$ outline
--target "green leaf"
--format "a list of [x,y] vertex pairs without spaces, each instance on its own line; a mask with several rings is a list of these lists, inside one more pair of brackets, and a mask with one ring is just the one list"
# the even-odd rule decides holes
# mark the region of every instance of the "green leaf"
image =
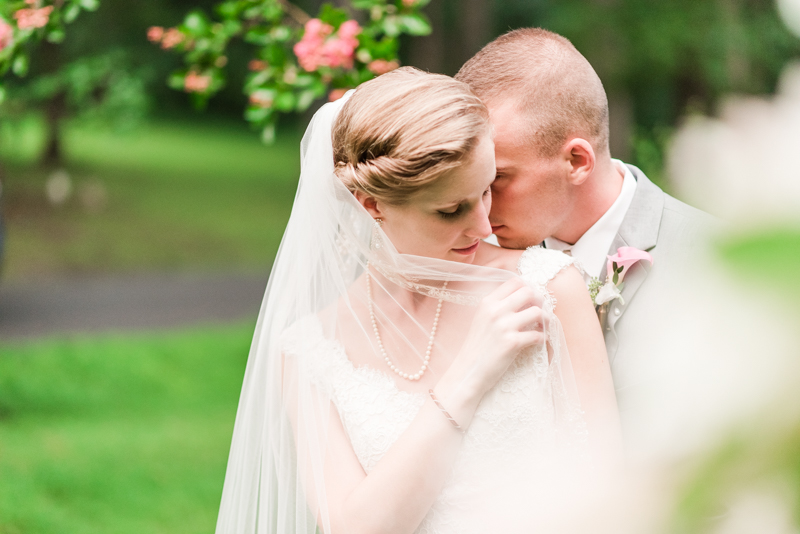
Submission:
[[381,26],[384,32],[390,37],[397,37],[402,32],[402,28],[398,17],[394,16],[390,16],[385,18]]
[[27,74],[29,65],[29,60],[28,56],[24,54],[19,54],[15,59],[12,65],[12,70],[18,77],[23,77]]
[[273,111],[269,108],[255,107],[250,107],[245,111],[245,116],[246,120],[250,122],[259,123],[265,120],[272,115]]
[[399,17],[401,27],[409,34],[418,36],[431,34],[432,29],[430,24],[421,14],[415,14],[411,15],[403,15]]
[[6,97],[6,91],[4,87],[0,86],[0,104],[1,104],[5,101]]
[[299,74],[295,80],[294,85],[298,87],[307,87],[311,86],[314,82],[316,78],[309,74]]
[[93,11],[97,10],[100,4],[99,0],[79,0],[79,3],[82,8],[88,11]]
[[203,12],[198,10],[196,10],[189,13],[184,20],[184,26],[190,31],[196,35],[200,35],[204,34],[208,31],[209,23],[207,18]]
[[268,144],[273,144],[275,140],[275,124],[271,123],[263,128],[261,138],[263,143]]
[[185,86],[185,72],[178,71],[171,74],[168,79],[167,84],[170,88],[177,90],[184,90]]
[[283,111],[291,111],[295,108],[297,100],[294,94],[290,92],[279,93],[274,102],[274,106],[276,110]]
[[64,40],[65,36],[65,31],[61,28],[57,28],[48,33],[46,40],[51,43],[60,43]]
[[70,4],[63,12],[63,19],[65,23],[72,23],[76,19],[80,12],[80,6],[77,4]]
[[326,3],[321,8],[318,17],[320,20],[336,28],[337,28],[349,18],[347,12],[342,9],[334,7],[332,4]]
[[238,16],[241,10],[239,1],[234,0],[232,1],[227,1],[222,3],[217,6],[217,12],[224,18],[234,19]]
[[614,284],[615,285],[618,283],[619,279],[619,273],[615,272],[614,273],[612,281]]
[[284,26],[278,26],[271,31],[270,34],[272,38],[278,41],[286,41],[290,39],[292,35],[291,31],[288,27]]
[[615,272],[616,272],[618,267],[616,262],[612,262],[612,271]]
[[297,100],[297,111],[305,111],[312,104],[316,97],[316,93],[313,89],[301,92]]
[[352,6],[356,9],[369,9],[375,6],[380,6],[383,2],[380,0],[352,0]]

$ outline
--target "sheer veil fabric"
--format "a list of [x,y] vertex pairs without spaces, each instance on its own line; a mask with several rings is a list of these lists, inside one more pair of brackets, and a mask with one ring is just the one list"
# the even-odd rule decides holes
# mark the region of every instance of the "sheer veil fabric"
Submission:
[[[325,464],[330,430],[340,417],[366,472],[409,421],[393,420],[393,414],[406,413],[410,418],[427,398],[427,385],[401,378],[385,364],[365,302],[365,271],[369,263],[373,292],[385,298],[374,300],[374,317],[388,354],[414,355],[414,366],[402,370],[415,373],[424,360],[434,310],[439,299],[443,302],[442,318],[466,333],[479,300],[516,274],[510,271],[400,254],[352,194],[335,176],[331,135],[333,121],[349,96],[322,107],[312,119],[301,144],[301,175],[293,209],[269,281],[256,326],[238,408],[216,532],[220,534],[330,532],[330,513],[325,491]],[[544,325],[547,342],[540,352],[546,385],[538,394],[519,397],[525,402],[549,404],[546,413],[534,405],[529,413],[545,413],[548,431],[535,427],[530,435],[549,435],[550,450],[580,441],[579,406],[566,348],[558,321],[552,313],[554,301],[544,289],[541,306],[549,318]],[[493,463],[480,461],[481,454],[492,454],[470,428],[464,440],[466,448],[472,438],[472,455],[466,455],[460,468],[467,473],[481,473]],[[368,384],[381,386],[357,415],[344,413],[344,391],[354,392]],[[435,339],[432,353],[459,350],[445,334]],[[408,407],[376,414],[381,399]],[[372,420],[391,426],[389,433],[370,434]],[[421,309],[406,304],[411,301],[425,304]],[[477,419],[473,426],[495,424]],[[525,426],[525,421],[511,421],[510,425]],[[437,377],[433,369],[427,369],[427,377]],[[508,483],[500,475],[494,483]],[[505,409],[496,402],[495,410]]]

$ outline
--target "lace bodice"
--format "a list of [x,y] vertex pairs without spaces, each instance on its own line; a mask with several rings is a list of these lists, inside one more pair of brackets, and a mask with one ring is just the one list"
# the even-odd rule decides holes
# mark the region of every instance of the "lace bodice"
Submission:
[[[501,379],[483,398],[465,435],[461,451],[445,487],[416,532],[422,534],[460,533],[481,531],[480,522],[498,512],[496,507],[482,510],[476,503],[490,503],[484,496],[507,487],[507,481],[527,477],[534,480],[543,460],[566,443],[578,446],[585,433],[580,409],[566,392],[561,371],[560,330],[549,337],[554,356],[551,362],[545,345],[532,347],[518,357]],[[319,321],[313,317],[296,324],[284,334],[283,353],[311,358],[315,385],[328,395],[335,405],[354,451],[365,471],[369,473],[413,420],[428,396],[400,391],[390,376],[373,368],[353,366],[339,341],[324,337]],[[518,272],[524,281],[544,293],[548,305],[555,306],[555,299],[547,289],[547,283],[566,267],[573,264],[573,259],[560,252],[532,246],[519,259]]]

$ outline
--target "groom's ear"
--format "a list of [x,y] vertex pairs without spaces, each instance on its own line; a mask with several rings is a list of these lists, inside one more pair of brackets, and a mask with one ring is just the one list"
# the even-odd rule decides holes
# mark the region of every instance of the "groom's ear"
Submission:
[[354,194],[357,200],[367,211],[373,218],[380,217],[385,217],[381,210],[378,201],[375,197],[368,195],[362,191],[356,190]]
[[568,179],[572,185],[580,185],[584,183],[592,173],[594,169],[596,160],[594,151],[591,145],[587,140],[580,138],[573,138],[566,143],[563,148],[563,152],[569,164]]

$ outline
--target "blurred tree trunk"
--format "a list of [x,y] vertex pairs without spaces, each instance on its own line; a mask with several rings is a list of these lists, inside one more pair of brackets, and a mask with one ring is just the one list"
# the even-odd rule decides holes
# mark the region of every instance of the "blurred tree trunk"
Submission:
[[631,144],[633,133],[634,121],[633,104],[629,94],[623,91],[617,91],[608,95],[609,113],[609,145],[611,156],[624,161],[630,161],[632,153],[632,148]]
[[489,42],[491,35],[492,10],[489,0],[460,0],[459,11],[459,34],[461,38],[460,56],[458,60],[458,68]]
[[433,30],[430,35],[405,39],[402,48],[408,49],[407,62],[411,65],[429,72],[444,73],[446,41],[446,22],[444,10],[444,0],[434,0],[422,10],[430,20]]
[[42,158],[42,165],[49,167],[61,167],[64,159],[61,124],[65,114],[66,107],[63,93],[59,95],[47,102],[45,108],[46,140],[45,149]]
[[[41,160],[41,164],[48,167],[60,167],[63,163],[63,152],[61,123],[66,115],[66,103],[64,93],[59,93],[44,104],[46,135],[45,148]],[[43,40],[42,45],[41,64],[44,72],[50,73],[58,70],[62,62],[61,47]]]
[[434,0],[423,10],[430,20],[433,28],[433,33],[429,36],[412,38],[408,42],[408,62],[412,65],[427,71],[452,75],[458,71],[460,67],[490,40],[492,24],[492,0]]

